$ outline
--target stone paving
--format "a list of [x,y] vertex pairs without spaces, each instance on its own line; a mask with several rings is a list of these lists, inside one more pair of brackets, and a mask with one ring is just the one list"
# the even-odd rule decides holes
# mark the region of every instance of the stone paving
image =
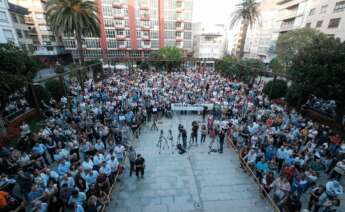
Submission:
[[[137,152],[142,154],[146,161],[145,179],[137,180],[135,176],[129,177],[127,170],[116,190],[114,191],[112,200],[107,209],[108,212],[114,211],[119,212],[183,212],[187,211],[224,212],[234,211],[242,212],[251,211],[260,212],[273,211],[266,201],[261,198],[253,179],[246,175],[239,167],[238,159],[234,151],[224,145],[224,154],[214,153],[208,154],[208,137],[205,144],[192,147],[189,152],[183,155],[178,154],[166,149],[159,154],[158,148],[156,146],[159,135],[159,131],[150,131],[150,122],[143,130],[136,148]],[[165,136],[167,136],[168,129],[172,129],[175,142],[177,137],[177,125],[180,123],[187,127],[188,136],[190,134],[191,122],[195,120],[201,121],[201,117],[194,115],[182,116],[176,113],[173,119],[163,119],[158,122],[158,128],[164,130]]]

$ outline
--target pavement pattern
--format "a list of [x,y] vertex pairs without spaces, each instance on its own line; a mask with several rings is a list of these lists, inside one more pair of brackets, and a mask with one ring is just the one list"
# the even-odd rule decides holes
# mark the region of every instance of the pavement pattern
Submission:
[[[149,122],[143,129],[136,147],[136,152],[142,154],[146,161],[145,178],[138,180],[135,176],[129,177],[128,168],[122,178],[113,194],[112,200],[107,208],[108,212],[114,211],[119,212],[212,212],[255,212],[267,212],[273,210],[264,199],[261,198],[254,180],[242,171],[239,167],[239,162],[236,153],[225,144],[223,154],[213,153],[208,154],[208,146],[210,139],[206,138],[206,143],[196,146],[192,146],[187,154],[179,155],[175,149],[173,154],[171,148],[163,150],[160,154],[157,145],[159,135],[159,131],[151,131]],[[189,142],[190,129],[192,121],[202,121],[200,116],[194,115],[185,115],[175,114],[172,119],[163,119],[159,120],[158,125],[159,130],[163,129],[166,137],[169,129],[172,129],[175,143],[176,143],[178,132],[177,128],[179,124],[183,124],[187,129]]]

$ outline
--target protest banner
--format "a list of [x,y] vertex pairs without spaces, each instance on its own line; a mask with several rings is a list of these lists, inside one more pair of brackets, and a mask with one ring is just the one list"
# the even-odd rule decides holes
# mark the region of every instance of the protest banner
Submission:
[[172,111],[203,111],[204,107],[207,107],[208,110],[212,110],[213,108],[213,104],[194,104],[178,103],[174,103],[170,105],[172,106],[171,107]]

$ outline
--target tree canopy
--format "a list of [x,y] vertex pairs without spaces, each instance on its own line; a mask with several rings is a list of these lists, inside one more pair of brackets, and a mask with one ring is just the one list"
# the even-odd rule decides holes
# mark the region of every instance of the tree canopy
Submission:
[[165,67],[169,71],[170,71],[174,68],[175,68],[179,67],[183,59],[183,54],[181,50],[175,47],[164,47],[157,50],[159,51],[154,51],[150,53],[149,58],[151,60],[150,64],[158,69],[164,68]]
[[264,69],[264,65],[261,60],[253,59],[240,59],[236,57],[232,56],[226,56],[219,60],[217,61],[215,65],[217,71],[226,76],[231,77],[247,82],[249,82],[258,75],[260,71]]
[[330,38],[320,35],[320,36],[313,38],[309,44],[300,49],[296,55],[292,59],[290,68],[288,69],[288,73],[291,77],[293,82],[293,86],[298,88],[299,92],[311,94],[322,98],[336,101],[338,118],[342,119],[342,114],[344,114],[345,108],[345,59],[345,42],[342,42],[338,39]]
[[303,29],[298,29],[290,31],[280,35],[277,40],[276,51],[277,56],[274,61],[274,65],[272,68],[272,70],[278,73],[282,73],[287,71],[287,70],[291,64],[293,58],[297,55],[300,50],[307,46],[311,44],[315,38],[322,37],[326,39],[327,35],[317,30],[310,28],[301,28]]
[[97,14],[97,9],[95,1],[87,0],[49,0],[46,5],[46,13],[47,21],[50,25],[50,28],[57,34],[65,33],[68,36],[75,36],[76,38],[79,55],[81,63],[84,62],[84,58],[82,48],[82,36],[100,36],[99,21]]
[[0,108],[4,107],[7,102],[9,95],[21,89],[26,85],[27,81],[30,81],[35,75],[39,69],[43,67],[43,65],[37,58],[28,55],[26,51],[24,51],[18,47],[13,44],[0,44],[0,103],[1,101]]

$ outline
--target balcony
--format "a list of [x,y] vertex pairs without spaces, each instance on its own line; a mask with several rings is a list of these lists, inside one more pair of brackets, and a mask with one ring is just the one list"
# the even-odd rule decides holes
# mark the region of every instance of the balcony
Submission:
[[32,17],[28,16],[27,16],[24,18],[25,24],[30,25],[34,25],[34,22]]
[[124,15],[122,14],[116,14],[115,16],[114,14],[114,19],[124,19]]
[[113,2],[113,8],[122,8],[122,6],[120,2]]
[[147,31],[150,30],[150,26],[142,25],[141,26],[141,30]]
[[149,10],[149,7],[147,3],[143,3],[140,5],[140,9],[143,10]]
[[125,29],[125,24],[120,24],[122,25],[115,25],[115,29]]
[[288,31],[293,29],[294,27],[294,22],[287,22],[285,23],[283,22],[280,27],[280,30],[278,31]]
[[120,35],[116,35],[116,39],[121,40],[125,40],[126,39],[126,35],[124,34]]
[[147,14],[143,14],[145,15],[141,15],[141,20],[145,21],[149,21],[150,20],[150,16]]
[[183,17],[181,16],[177,16],[176,18],[176,22],[183,22]]

